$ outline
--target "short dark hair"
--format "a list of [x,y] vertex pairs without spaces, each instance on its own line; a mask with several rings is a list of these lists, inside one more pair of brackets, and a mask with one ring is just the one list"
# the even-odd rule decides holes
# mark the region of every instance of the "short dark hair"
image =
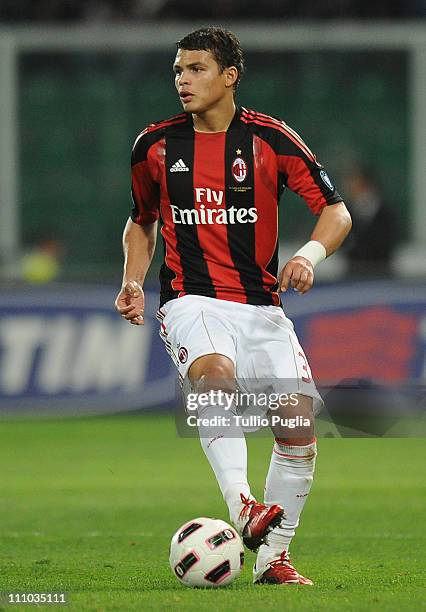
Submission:
[[208,27],[199,29],[190,33],[176,43],[177,49],[194,50],[203,50],[211,52],[214,58],[222,71],[226,68],[234,66],[238,69],[238,77],[234,87],[237,87],[244,72],[244,60],[243,53],[240,42],[233,32],[217,27]]

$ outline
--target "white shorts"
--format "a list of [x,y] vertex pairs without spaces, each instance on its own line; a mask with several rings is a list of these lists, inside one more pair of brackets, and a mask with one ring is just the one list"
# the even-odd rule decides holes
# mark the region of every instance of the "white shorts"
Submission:
[[307,359],[295,333],[292,321],[285,316],[281,307],[270,305],[250,305],[197,295],[188,295],[168,301],[158,312],[157,317],[161,321],[160,335],[165,343],[167,350],[178,369],[181,385],[192,363],[198,358],[204,355],[215,353],[228,357],[235,365],[237,383],[243,390],[248,380],[251,388],[256,380],[256,390],[262,390],[262,380],[266,389],[282,392],[302,394],[313,398],[314,411],[318,412],[322,405],[322,399],[315,386]]

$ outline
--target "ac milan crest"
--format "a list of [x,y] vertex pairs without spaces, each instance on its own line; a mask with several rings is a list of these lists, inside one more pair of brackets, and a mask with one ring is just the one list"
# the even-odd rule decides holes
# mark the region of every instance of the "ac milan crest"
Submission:
[[185,347],[181,347],[178,352],[178,356],[179,360],[181,363],[185,363],[187,360],[188,356],[188,352],[186,348]]
[[235,180],[239,183],[243,182],[247,175],[247,167],[246,163],[242,157],[236,157],[232,165],[232,174]]

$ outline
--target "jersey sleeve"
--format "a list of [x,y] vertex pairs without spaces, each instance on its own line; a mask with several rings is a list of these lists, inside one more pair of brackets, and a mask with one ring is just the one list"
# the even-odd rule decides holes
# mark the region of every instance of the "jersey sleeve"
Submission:
[[158,220],[159,216],[159,206],[160,194],[159,185],[153,178],[152,174],[151,161],[149,155],[150,148],[153,144],[152,138],[147,137],[143,132],[135,141],[132,151],[131,160],[131,171],[132,183],[131,187],[132,203],[132,207],[130,216],[132,221],[140,225],[146,225],[151,224]]
[[298,134],[282,121],[283,128],[279,130],[277,152],[278,170],[281,175],[286,186],[291,190],[303,198],[313,213],[319,215],[325,206],[341,202],[342,198],[322,165],[317,161],[316,157]]

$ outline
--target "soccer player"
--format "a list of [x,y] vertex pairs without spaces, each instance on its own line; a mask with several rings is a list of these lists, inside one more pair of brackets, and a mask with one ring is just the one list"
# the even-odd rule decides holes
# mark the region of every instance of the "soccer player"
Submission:
[[[304,426],[291,431],[282,420],[271,428],[275,437],[263,503],[254,499],[247,480],[247,453],[244,432],[235,418],[229,425],[200,428],[201,444],[215,474],[233,522],[247,547],[258,552],[254,572],[254,583],[293,584],[313,584],[294,569],[289,557],[289,547],[312,484],[317,450],[313,427],[314,413],[321,400],[313,382],[307,360],[281,304],[280,293],[292,287],[303,295],[313,286],[314,267],[338,248],[351,228],[351,217],[325,170],[299,135],[280,119],[235,105],[235,92],[243,72],[243,54],[237,37],[231,32],[211,27],[192,32],[178,42],[174,64],[175,84],[184,112],[146,127],[135,140],[132,153],[132,212],[124,230],[123,243],[125,258],[123,284],[115,302],[118,312],[133,325],[143,325],[144,305],[143,285],[155,247],[159,219],[166,254],[160,274],[161,287],[159,317],[161,324],[160,334],[179,372],[181,382],[210,398],[208,405],[198,405],[198,417],[236,415],[235,405],[228,410],[219,399],[219,391],[229,396],[248,379],[276,381],[278,386],[287,380],[296,402],[280,402],[273,414],[303,418]],[[285,186],[301,196],[318,219],[309,241],[295,253],[278,275],[278,203]]]

